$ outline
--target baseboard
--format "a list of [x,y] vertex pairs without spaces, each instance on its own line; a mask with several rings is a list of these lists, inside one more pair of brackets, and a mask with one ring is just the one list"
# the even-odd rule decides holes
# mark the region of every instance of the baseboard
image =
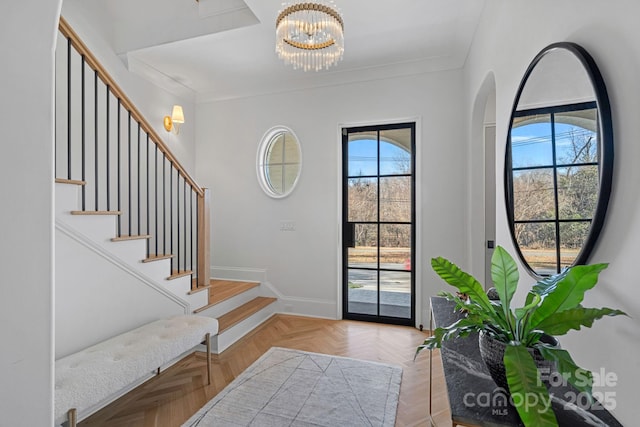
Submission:
[[235,267],[211,266],[211,277],[229,280],[261,282],[261,296],[273,296],[278,299],[279,312],[285,314],[292,314],[304,316],[331,319],[336,319],[337,307],[338,302],[333,300],[300,297],[287,295],[281,292],[276,285],[267,280],[267,269],[262,269]]
[[264,269],[237,267],[211,266],[210,269],[210,273],[212,278],[237,281],[260,282],[266,282],[266,270]]

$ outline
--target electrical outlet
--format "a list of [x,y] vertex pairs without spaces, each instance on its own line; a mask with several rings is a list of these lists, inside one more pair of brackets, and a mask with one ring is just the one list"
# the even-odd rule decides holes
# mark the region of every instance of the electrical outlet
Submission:
[[296,229],[296,222],[291,220],[281,220],[280,223],[280,231],[295,231]]

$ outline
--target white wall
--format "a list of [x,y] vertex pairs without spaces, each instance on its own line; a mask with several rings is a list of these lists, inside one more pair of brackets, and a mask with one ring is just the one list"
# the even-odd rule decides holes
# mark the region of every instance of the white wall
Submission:
[[[603,2],[596,0],[579,0],[523,2],[488,0],[466,67],[468,103],[470,110],[487,76],[493,73],[496,82],[497,158],[497,243],[514,252],[506,221],[502,181],[506,137],[512,104],[520,79],[529,63],[540,50],[553,42],[572,41],[582,45],[594,57],[606,82],[612,107],[615,141],[615,161],[614,184],[609,206],[608,216],[597,246],[589,262],[610,262],[610,266],[601,276],[600,284],[586,297],[585,306],[607,306],[625,310],[631,318],[608,318],[597,322],[591,330],[573,332],[562,338],[562,345],[571,352],[578,364],[595,371],[601,368],[617,374],[619,381],[613,390],[617,407],[614,412],[623,425],[635,425],[637,414],[635,389],[640,382],[640,333],[637,320],[640,315],[640,302],[636,297],[638,284],[635,268],[640,247],[640,194],[637,190],[640,172],[636,164],[640,156],[640,122],[637,118],[640,111],[640,82],[636,76],[640,65],[640,29],[635,20],[640,12],[640,5],[634,0]],[[521,280],[527,284],[533,281],[522,269]],[[476,129],[471,129],[471,136],[475,135]]]
[[[421,132],[417,136],[419,176],[418,191],[421,234],[417,236],[420,263],[415,270],[422,275],[421,290],[426,302],[442,286],[431,272],[428,261],[431,257],[442,255],[455,258],[464,265],[465,227],[465,160],[461,72],[454,71],[339,86],[298,92],[211,103],[198,105],[196,178],[212,191],[212,266],[217,267],[257,268],[266,270],[267,279],[285,299],[284,303],[291,312],[336,318],[338,307],[340,201],[339,197],[341,150],[339,127],[419,118]],[[274,125],[287,125],[299,136],[302,152],[302,172],[297,187],[289,197],[275,200],[265,195],[258,184],[255,168],[258,145],[265,132]],[[296,232],[280,232],[280,220],[296,221]],[[425,301],[422,312],[429,309]]]
[[169,298],[155,287],[141,281],[131,268],[121,268],[100,252],[92,250],[83,242],[57,229],[55,234],[56,266],[56,295],[55,356],[56,360],[114,336],[155,320],[173,315],[185,314],[185,302],[180,303],[174,298]]
[[8,125],[4,129],[1,137],[3,153],[0,157],[0,194],[3,204],[0,214],[0,222],[3,226],[0,242],[0,267],[2,274],[0,289],[0,340],[3,344],[0,353],[0,424],[10,426],[52,426],[53,390],[53,260],[53,65],[54,38],[61,1],[42,0],[35,2],[9,2],[3,5],[3,12],[0,16],[0,56],[2,60],[0,87],[1,94],[0,115]]

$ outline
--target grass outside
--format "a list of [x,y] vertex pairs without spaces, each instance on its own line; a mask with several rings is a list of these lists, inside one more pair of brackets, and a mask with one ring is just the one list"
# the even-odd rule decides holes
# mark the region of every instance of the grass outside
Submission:
[[[522,251],[523,256],[534,270],[549,270],[554,271],[556,268],[556,256],[555,249],[527,249],[523,248]],[[578,256],[579,250],[575,249],[569,249],[561,248],[561,266],[570,266]]]
[[[411,257],[411,252],[410,248],[380,248],[380,263],[403,264]],[[374,263],[378,262],[377,247],[356,247],[354,248],[349,248],[349,263]]]
[[[523,255],[533,269],[555,270],[555,249],[522,249]],[[354,264],[367,263],[374,263],[378,262],[377,247],[361,247],[349,248],[349,262]],[[410,259],[411,253],[410,248],[381,248],[380,255],[380,263],[399,264],[403,264]],[[571,265],[576,258],[579,252],[577,249],[571,249],[561,248],[561,265],[566,266]]]

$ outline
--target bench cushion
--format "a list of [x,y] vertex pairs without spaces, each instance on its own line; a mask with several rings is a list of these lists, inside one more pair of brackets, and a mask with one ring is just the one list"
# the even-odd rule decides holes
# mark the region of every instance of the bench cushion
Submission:
[[68,409],[77,408],[79,420],[87,416],[83,412],[91,409],[133,383],[142,379],[152,373],[160,367],[193,348],[203,341],[208,332],[212,337],[218,333],[218,323],[216,319],[198,315],[181,315],[155,321],[97,344],[81,351],[55,361],[55,419],[57,424],[65,422]]

